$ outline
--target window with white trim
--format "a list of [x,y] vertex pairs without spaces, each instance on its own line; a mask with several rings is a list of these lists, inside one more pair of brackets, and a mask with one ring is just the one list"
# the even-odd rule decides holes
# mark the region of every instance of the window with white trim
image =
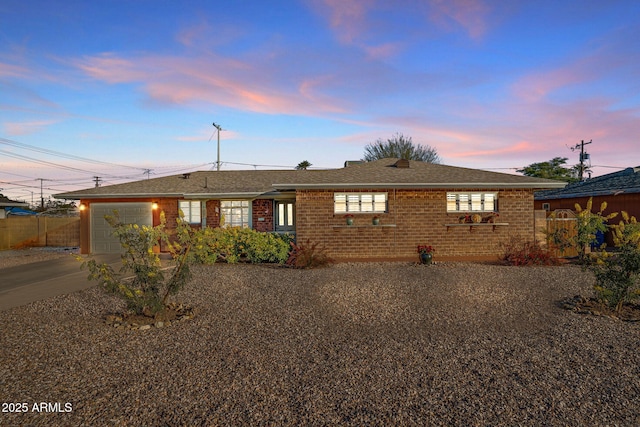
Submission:
[[201,224],[201,201],[185,201],[181,200],[178,207],[184,215],[184,220],[191,224]]
[[497,212],[497,193],[486,193],[474,192],[472,193],[447,193],[447,212]]
[[220,220],[220,225],[224,227],[241,227],[246,228],[250,227],[250,202],[246,200],[224,200],[220,202],[221,222]]
[[386,212],[387,208],[387,193],[334,193],[334,213],[351,213],[355,212],[372,213],[379,213]]

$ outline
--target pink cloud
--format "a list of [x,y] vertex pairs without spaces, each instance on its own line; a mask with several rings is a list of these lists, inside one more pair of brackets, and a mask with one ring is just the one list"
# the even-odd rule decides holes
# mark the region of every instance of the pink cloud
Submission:
[[312,91],[322,84],[323,78],[304,80],[296,86],[289,81],[277,81],[277,70],[270,68],[279,64],[259,63],[253,64],[236,60],[231,60],[213,55],[203,56],[197,58],[148,56],[139,58],[135,62],[109,54],[96,57],[86,57],[76,65],[91,77],[111,84],[126,83],[140,83],[151,100],[173,104],[184,104],[198,102],[212,103],[249,111],[272,114],[320,114],[343,111],[340,101]]
[[113,54],[106,53],[99,56],[87,57],[80,61],[77,61],[75,65],[88,75],[96,79],[105,81],[109,83],[121,83],[134,81],[143,79],[147,74],[137,68],[138,66],[131,61],[117,57]]
[[487,32],[487,25],[486,21],[489,11],[489,7],[481,0],[430,0],[430,18],[434,23],[443,28],[447,28],[451,26],[451,21],[466,31],[471,38],[476,39],[481,37]]
[[22,77],[29,72],[27,69],[23,67],[5,63],[0,63],[0,77]]
[[330,25],[336,32],[341,42],[351,44],[355,42],[368,27],[368,23],[366,17],[367,11],[373,7],[373,1],[369,0],[355,0],[351,1],[335,0],[324,0],[322,3],[328,11]]
[[43,121],[21,122],[8,122],[2,123],[6,133],[12,136],[20,135],[24,135],[34,133],[39,131],[43,128],[50,125],[57,123],[57,121],[53,120],[41,120]]

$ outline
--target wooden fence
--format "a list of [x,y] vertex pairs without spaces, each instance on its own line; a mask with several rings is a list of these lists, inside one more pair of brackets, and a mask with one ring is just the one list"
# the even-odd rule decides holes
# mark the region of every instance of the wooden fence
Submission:
[[[546,235],[549,236],[555,233],[561,235],[565,238],[574,238],[577,234],[577,221],[575,213],[573,211],[566,209],[559,209],[554,211],[554,213],[546,218]],[[577,256],[577,251],[574,247],[562,249],[556,247],[550,239],[547,239],[548,246],[552,253],[557,257],[572,257]]]
[[0,250],[15,248],[46,246],[71,247],[76,247],[80,245],[80,217],[55,217],[33,216],[9,216],[8,218],[0,219]]

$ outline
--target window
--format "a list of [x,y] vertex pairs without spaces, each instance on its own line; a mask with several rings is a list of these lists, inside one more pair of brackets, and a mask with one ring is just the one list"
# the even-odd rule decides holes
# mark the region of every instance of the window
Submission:
[[378,213],[387,211],[387,193],[334,193],[334,213],[369,212],[374,212]]
[[179,209],[184,213],[184,219],[188,222],[192,224],[201,224],[201,201],[179,201]]
[[492,212],[497,211],[497,193],[447,193],[447,212]]
[[220,225],[227,227],[242,227],[246,228],[250,227],[250,222],[249,201],[245,200],[239,200],[237,201],[221,201],[221,216]]

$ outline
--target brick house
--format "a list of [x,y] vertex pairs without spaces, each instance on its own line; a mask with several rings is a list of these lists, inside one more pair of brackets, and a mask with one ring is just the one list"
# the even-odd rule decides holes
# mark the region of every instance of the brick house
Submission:
[[[500,251],[500,243],[512,235],[534,240],[534,190],[560,188],[566,183],[550,180],[406,160],[384,159],[368,163],[346,162],[344,168],[328,170],[234,171],[203,171],[57,194],[56,198],[81,200],[81,253],[117,252],[120,246],[111,235],[103,216],[117,209],[124,221],[156,226],[161,211],[165,212],[168,228],[173,227],[180,208],[194,227],[240,226],[253,228],[259,231],[295,233],[298,242],[318,242],[325,246],[329,255],[340,260],[416,260],[416,246],[423,244],[435,246],[437,259],[493,259]],[[476,214],[487,219],[493,212],[500,215],[484,223],[459,223],[459,216]],[[345,215],[353,215],[354,225],[347,225]],[[374,225],[373,218],[378,217],[379,223]]]

